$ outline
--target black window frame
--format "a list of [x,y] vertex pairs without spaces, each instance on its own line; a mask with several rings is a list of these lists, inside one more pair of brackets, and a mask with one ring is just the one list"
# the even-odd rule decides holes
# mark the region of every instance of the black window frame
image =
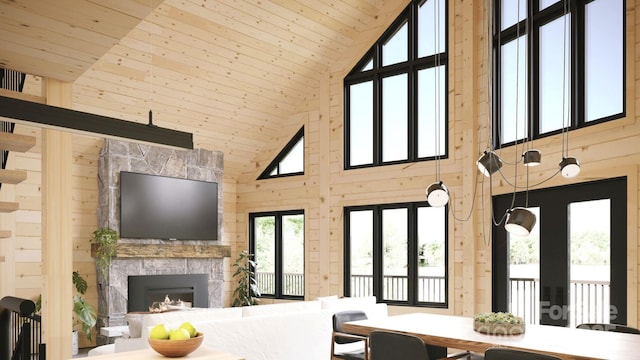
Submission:
[[[255,225],[255,218],[273,216],[275,219],[275,249],[275,262],[274,277],[275,289],[274,294],[261,294],[261,297],[266,298],[294,300],[303,300],[306,292],[306,266],[303,264],[304,277],[305,279],[303,289],[303,293],[301,296],[295,295],[287,295],[283,294],[283,258],[282,253],[283,249],[282,236],[282,217],[289,215],[302,215],[304,219],[306,229],[306,220],[305,213],[303,209],[297,210],[273,211],[249,213],[249,227],[248,231],[249,237],[249,251],[256,256]],[[306,250],[306,237],[304,240],[304,247]],[[306,256],[302,263],[306,264]]]
[[[304,125],[298,131],[278,154],[269,164],[265,169],[259,176],[256,180],[294,176],[304,175],[305,162],[304,161],[304,155],[302,160],[303,162],[303,171],[299,172],[284,173],[280,173],[280,164],[284,159],[298,143],[301,139],[304,143]],[[274,170],[278,170],[276,174],[272,174]],[[304,147],[303,150],[304,153]]]
[[[444,226],[444,269],[445,273],[444,278],[445,285],[443,302],[432,302],[418,301],[418,265],[419,255],[417,229],[417,208],[430,207],[427,201],[421,202],[394,203],[386,204],[349,206],[344,207],[343,212],[344,225],[343,230],[344,248],[343,265],[343,288],[344,296],[351,296],[351,271],[350,260],[351,256],[350,245],[350,212],[368,210],[373,212],[373,295],[376,296],[377,302],[383,302],[391,305],[436,308],[449,308],[449,267],[448,256],[449,234],[448,229],[449,225],[448,212],[448,206],[445,207]],[[407,261],[408,270],[407,274],[408,278],[407,301],[384,300],[383,270],[382,231],[382,210],[407,208],[407,224],[408,228]]]
[[[493,136],[495,148],[510,146],[525,140],[519,139],[506,143],[502,143],[500,108],[501,90],[500,82],[501,56],[501,46],[515,40],[517,36],[527,35],[527,78],[531,91],[527,91],[528,110],[525,116],[528,139],[538,139],[559,134],[564,130],[561,129],[540,134],[539,125],[539,33],[540,27],[564,16],[564,1],[562,0],[539,11],[539,0],[519,0],[527,2],[527,11],[525,19],[501,31],[501,0],[493,0],[494,5],[493,42],[494,75],[493,82],[494,95],[493,107],[494,119]],[[626,13],[622,14],[622,52],[623,69],[622,76],[622,112],[591,121],[585,121],[585,34],[585,7],[590,3],[597,0],[569,0],[568,9],[571,18],[570,31],[570,63],[568,91],[571,95],[567,105],[570,109],[570,119],[568,119],[568,131],[574,130],[626,117],[626,72]],[[626,9],[626,0],[621,0],[624,13]],[[530,34],[527,34],[527,25],[530,29]]]
[[[449,121],[448,110],[449,106],[448,89],[449,59],[448,61],[449,43],[448,18],[449,10],[448,1],[443,1],[445,6],[444,13],[444,52],[418,58],[418,8],[430,0],[413,0],[344,79],[344,157],[343,161],[345,170],[424,161],[448,158],[449,151],[448,134],[448,125]],[[418,72],[425,69],[436,68],[444,65],[443,91],[445,108],[441,110],[444,115],[444,139],[439,139],[444,145],[444,153],[427,157],[418,157],[418,103],[417,99],[418,89]],[[383,161],[382,136],[382,83],[385,78],[402,74],[407,74],[407,95],[408,101],[407,122],[407,159],[403,160]],[[373,81],[373,154],[372,163],[368,164],[353,165],[349,164],[350,154],[350,86],[362,83]],[[408,23],[407,45],[408,61],[382,66],[382,48],[405,23]],[[373,62],[373,69],[363,71],[369,62]]]

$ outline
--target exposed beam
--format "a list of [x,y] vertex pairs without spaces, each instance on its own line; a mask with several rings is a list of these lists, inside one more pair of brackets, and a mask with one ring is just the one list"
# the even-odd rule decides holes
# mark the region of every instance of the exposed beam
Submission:
[[8,97],[0,96],[0,117],[16,120],[58,128],[98,134],[123,139],[127,139],[150,143],[188,149],[193,149],[193,135],[190,133],[108,117],[44,104],[36,103]]

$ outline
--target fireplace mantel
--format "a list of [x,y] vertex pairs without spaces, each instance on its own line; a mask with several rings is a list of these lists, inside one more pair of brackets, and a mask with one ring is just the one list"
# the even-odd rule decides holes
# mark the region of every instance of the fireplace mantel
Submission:
[[[116,253],[115,258],[222,258],[231,256],[231,247],[228,245],[220,245],[214,244],[208,245],[198,244],[194,245],[188,244],[174,244],[118,243],[116,246]],[[95,257],[97,248],[97,244],[92,244],[91,249],[91,256]]]

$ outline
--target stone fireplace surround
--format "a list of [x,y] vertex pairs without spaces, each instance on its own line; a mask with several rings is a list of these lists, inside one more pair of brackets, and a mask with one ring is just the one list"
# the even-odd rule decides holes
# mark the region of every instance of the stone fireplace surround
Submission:
[[[104,275],[97,268],[98,292],[98,327],[127,325],[126,319],[128,295],[127,280],[129,275],[186,274],[209,274],[208,291],[208,307],[223,307],[223,258],[231,255],[229,246],[221,245],[220,239],[223,232],[222,191],[223,153],[199,149],[191,150],[177,150],[108,139],[106,139],[99,155],[98,173],[99,203],[97,213],[99,227],[108,227],[119,230],[119,171],[126,171],[206,181],[218,182],[218,241],[175,241],[152,239],[120,239],[117,246],[124,251],[119,250],[110,267]],[[98,345],[105,344],[109,340],[99,334],[97,340]]]

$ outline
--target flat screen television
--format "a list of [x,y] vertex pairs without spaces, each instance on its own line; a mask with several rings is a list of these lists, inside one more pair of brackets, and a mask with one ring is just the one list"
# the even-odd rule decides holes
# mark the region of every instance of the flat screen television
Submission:
[[218,234],[218,183],[121,171],[120,176],[120,238],[127,238],[181,240],[217,240]]

